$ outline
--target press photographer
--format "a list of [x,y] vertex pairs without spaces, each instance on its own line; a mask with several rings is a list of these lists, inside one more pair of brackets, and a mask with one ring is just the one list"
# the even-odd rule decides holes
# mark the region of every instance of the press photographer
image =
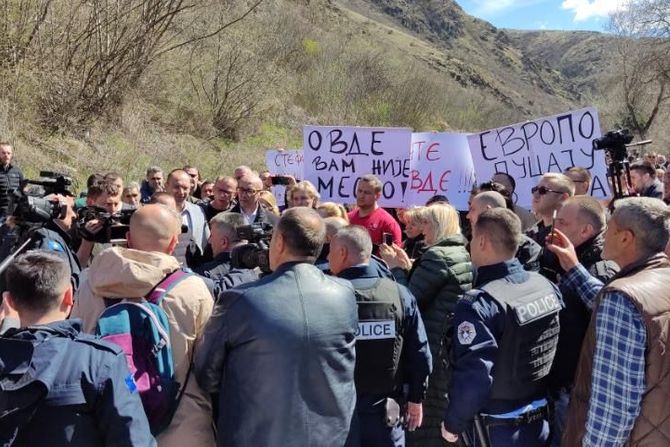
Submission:
[[210,230],[209,243],[214,259],[193,269],[195,273],[212,280],[215,284],[213,295],[217,297],[219,292],[258,279],[258,274],[256,268],[243,265],[233,265],[232,258],[232,252],[243,250],[249,245],[247,240],[239,235],[239,230],[246,226],[243,216],[238,213],[224,212],[216,215],[209,222]]
[[272,237],[273,226],[266,223],[253,223],[255,224],[241,226],[237,228],[237,239],[249,241],[247,244],[241,245],[232,250],[231,255],[231,263],[234,268],[243,269],[253,269],[258,268],[264,273],[269,273],[272,271],[270,267],[269,255],[270,241]]
[[[74,210],[74,198],[70,190],[72,183],[72,179],[61,174],[46,172],[40,172],[41,180],[23,180],[19,190],[14,192],[10,206],[11,217],[6,224],[9,230],[0,247],[0,259],[7,261],[21,252],[38,249],[48,251],[55,252],[68,262],[72,273],[71,278],[74,289],[78,287],[81,268],[74,251],[74,237],[76,214]],[[28,185],[37,185],[43,189],[43,193],[38,195],[29,195],[24,192]],[[3,277],[1,284],[2,291],[6,290]],[[0,266],[0,272],[5,270]]]
[[[77,256],[81,265],[85,267],[89,265],[91,258],[110,246],[111,233],[109,235],[111,225],[122,225],[119,218],[112,218],[112,216],[118,216],[122,209],[122,190],[118,185],[111,181],[103,179],[90,187],[88,191],[87,202],[93,204],[85,209],[79,219],[79,230],[82,237],[82,241],[77,252]],[[124,228],[115,235],[123,237],[128,228]]]

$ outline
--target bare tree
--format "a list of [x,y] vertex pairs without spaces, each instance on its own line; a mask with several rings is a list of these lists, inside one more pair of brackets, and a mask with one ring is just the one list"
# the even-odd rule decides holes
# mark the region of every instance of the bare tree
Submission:
[[22,61],[44,23],[51,4],[53,0],[4,0],[0,9],[0,66],[10,67],[14,66]]
[[4,0],[0,10],[0,67],[10,67],[22,62],[27,54],[32,55],[31,67],[41,80],[42,87],[39,108],[42,124],[53,130],[86,126],[94,119],[115,109],[129,90],[136,85],[149,66],[165,54],[215,37],[233,24],[241,21],[257,8],[263,0],[237,0],[244,4],[233,14],[218,22],[216,27],[198,28],[199,33],[193,33],[191,24],[200,21],[213,10],[222,8],[231,2],[223,0]]
[[644,139],[657,118],[670,102],[670,0],[630,0],[623,9],[612,14],[610,18],[610,29],[618,38],[616,44],[618,62],[615,66],[614,76],[618,78],[622,94],[623,110],[621,124],[630,128]]
[[[206,49],[196,48],[192,51],[189,66],[189,73],[191,84],[196,95],[207,107],[212,125],[218,136],[238,141],[243,127],[261,111],[261,102],[265,89],[272,81],[271,77],[261,69],[261,63],[251,52],[244,50],[239,43],[230,42],[228,37],[222,34],[215,39],[215,43]],[[215,54],[213,60],[208,61],[200,56],[203,52]]]

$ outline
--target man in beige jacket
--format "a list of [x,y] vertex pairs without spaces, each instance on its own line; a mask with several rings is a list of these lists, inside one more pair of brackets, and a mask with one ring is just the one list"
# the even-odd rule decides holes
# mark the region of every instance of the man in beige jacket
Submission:
[[[78,291],[71,318],[81,318],[83,330],[90,333],[94,332],[98,317],[106,307],[103,298],[142,298],[170,273],[181,267],[178,262],[171,254],[177,243],[181,228],[181,219],[177,213],[162,205],[154,204],[145,206],[133,213],[128,234],[128,248],[115,247],[105,250],[94,259],[84,280]],[[196,276],[191,276],[182,281],[167,293],[162,302],[162,306],[169,319],[171,340],[177,381],[186,388],[170,426],[156,437],[159,447],[215,446],[210,397],[200,389],[196,382],[189,369],[192,360],[194,346],[212,312],[213,299],[204,282]]]

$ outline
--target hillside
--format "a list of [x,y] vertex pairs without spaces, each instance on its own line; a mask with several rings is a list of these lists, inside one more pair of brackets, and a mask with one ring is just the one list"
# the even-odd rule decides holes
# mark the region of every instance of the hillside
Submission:
[[583,95],[597,95],[603,87],[603,81],[607,81],[609,70],[616,69],[617,61],[613,54],[613,38],[607,34],[592,32],[533,31],[524,31],[506,30],[513,44],[528,57],[540,64],[554,68],[578,90]]
[[[107,75],[89,90],[77,90],[99,66],[110,63],[106,52],[96,65],[86,59],[97,55],[71,53],[67,59],[61,54],[78,47],[60,46],[58,39],[39,39],[40,33],[64,36],[77,20],[90,27],[86,5],[72,12],[66,0],[54,0],[52,16],[28,44],[19,63],[0,52],[0,136],[15,143],[18,161],[31,176],[40,168],[67,172],[82,180],[91,172],[114,169],[138,179],[150,163],[168,168],[188,163],[200,166],[205,176],[212,177],[243,163],[261,167],[266,148],[301,146],[301,127],[308,123],[413,127],[417,130],[461,130],[474,131],[596,103],[606,108],[608,101],[600,101],[603,88],[600,73],[607,71],[609,38],[599,33],[524,32],[500,29],[466,14],[453,0],[263,0],[257,8],[247,1],[206,0],[199,8],[178,14],[158,38],[164,51],[155,51],[112,77]],[[127,22],[122,30],[132,29],[135,17],[128,13],[110,23]],[[61,63],[81,57],[81,73]],[[130,7],[157,0],[120,0]],[[238,17],[244,18],[224,30],[220,24]],[[0,24],[12,21],[6,10],[0,13]],[[611,125],[604,109],[604,126]],[[174,45],[181,40],[194,43]],[[126,53],[111,53],[122,58]]]

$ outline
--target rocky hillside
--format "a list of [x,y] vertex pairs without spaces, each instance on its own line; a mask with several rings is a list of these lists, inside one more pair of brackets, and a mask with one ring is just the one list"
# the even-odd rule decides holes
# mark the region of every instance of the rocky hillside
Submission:
[[[93,27],[86,36],[109,35],[109,30],[96,28],[88,2],[73,10],[68,0],[54,0],[43,24],[28,41],[14,39],[26,48],[7,55],[0,50],[0,139],[15,143],[18,161],[30,175],[42,168],[65,171],[83,180],[91,172],[115,169],[137,179],[149,163],[171,168],[187,163],[199,165],[206,176],[214,176],[239,163],[262,167],[264,150],[277,146],[298,147],[304,124],[338,124],[412,127],[417,130],[454,130],[475,131],[593,104],[600,107],[603,127],[609,127],[616,117],[606,112],[612,101],[603,99],[603,75],[609,71],[609,37],[600,33],[526,32],[500,29],[466,14],[454,0],[264,0],[247,14],[254,0],[202,0],[195,9],[178,13],[151,47],[134,47],[136,40],[128,39],[127,47],[152,52],[131,64],[123,58],[136,52],[109,49],[98,55],[96,45],[67,46],[70,30],[83,26]],[[118,27],[121,38],[142,20],[134,15],[144,3],[157,0],[120,0],[127,8],[107,11],[110,27]],[[0,10],[0,24],[12,24],[13,16],[22,12],[23,1],[7,0],[17,8]],[[114,63],[135,68],[134,72],[119,68],[112,77],[99,68]],[[91,79],[91,72],[101,80],[80,91],[80,86]],[[236,17],[244,17],[229,27],[220,25]]]

